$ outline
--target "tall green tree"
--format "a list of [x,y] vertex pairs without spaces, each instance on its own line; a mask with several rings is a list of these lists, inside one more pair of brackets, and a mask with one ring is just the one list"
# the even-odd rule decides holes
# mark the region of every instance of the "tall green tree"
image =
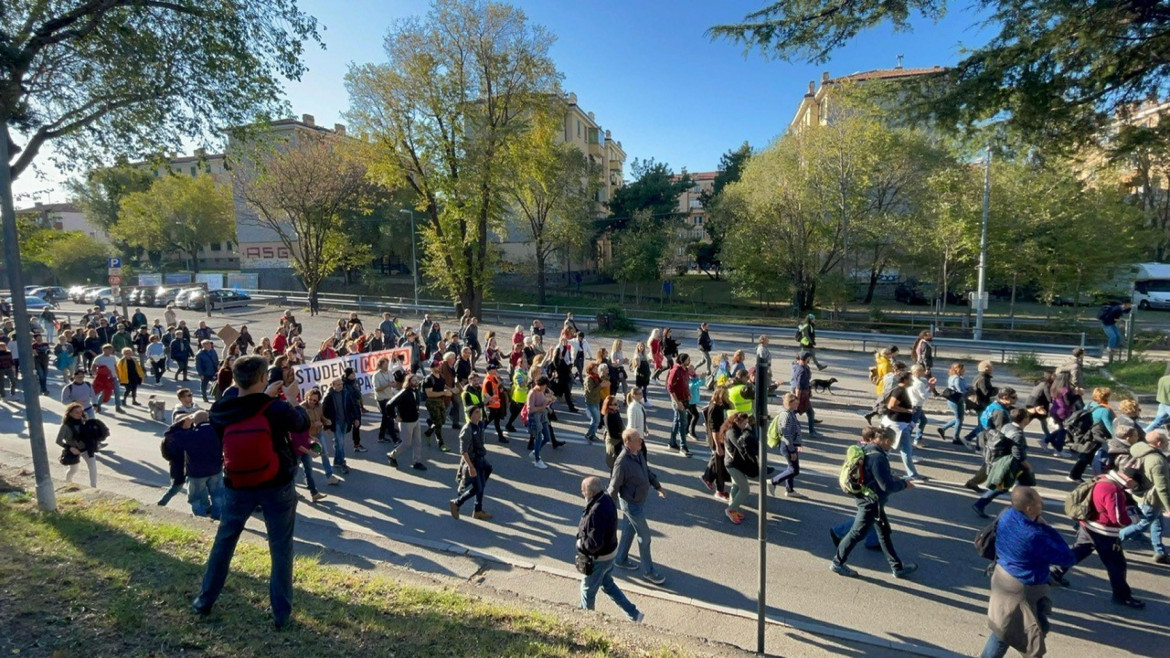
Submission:
[[196,176],[170,175],[159,178],[148,190],[126,195],[122,200],[119,212],[120,220],[113,228],[114,236],[126,243],[152,252],[188,254],[190,266],[195,272],[199,272],[198,251],[205,245],[218,243],[234,239],[236,234],[234,202],[230,188],[219,184],[208,174]]
[[[0,164],[8,168],[0,178],[0,206],[5,236],[5,265],[14,288],[22,285],[11,184],[32,165],[46,143],[54,143],[57,164],[67,167],[119,155],[137,157],[178,147],[184,138],[206,135],[283,111],[283,79],[298,79],[305,68],[300,60],[306,42],[318,41],[316,21],[298,9],[295,0],[274,0],[250,3],[198,0],[5,0],[0,6]],[[56,507],[44,444],[38,396],[30,392],[25,399],[40,507],[47,511]],[[31,354],[23,297],[18,296],[15,305],[19,351]],[[36,376],[31,359],[22,362],[22,376],[32,382]]]
[[743,170],[752,154],[751,145],[745,141],[740,147],[730,150],[722,155],[711,189],[701,192],[700,200],[706,212],[703,227],[708,240],[692,242],[687,248],[697,267],[714,280],[720,280],[723,269],[721,255],[724,241],[731,222],[726,211],[720,207],[723,189],[728,185],[739,180]]
[[[988,13],[986,24],[999,31],[984,45],[964,51],[961,61],[926,84],[917,110],[948,125],[972,126],[1004,112],[1012,129],[1028,136],[1031,143],[1078,145],[1094,138],[1121,109],[1165,92],[1165,54],[1170,48],[1170,5],[1142,0],[1039,2],[1031,0],[984,0],[977,4]],[[947,0],[908,0],[897,2],[857,2],[853,0],[772,0],[737,24],[715,25],[708,34],[760,49],[766,56],[792,61],[823,62],[862,32],[891,24],[895,30],[910,31],[913,15],[937,22],[949,8]]]
[[358,212],[368,215],[374,192],[368,180],[366,168],[356,157],[357,144],[343,143],[336,139],[298,133],[295,140],[283,144],[259,143],[243,148],[232,171],[236,188],[257,216],[249,221],[273,233],[289,251],[292,264],[308,292],[311,314],[318,313],[318,288],[325,277],[342,268],[358,263],[370,262],[371,244],[352,242],[346,232],[344,222]]
[[563,128],[564,108],[560,102],[554,102],[551,107],[534,110],[531,126],[522,139],[513,142],[510,157],[514,159],[516,177],[508,192],[508,198],[516,213],[523,233],[532,243],[539,304],[545,304],[547,295],[547,273],[550,259],[556,251],[577,251],[584,245],[588,224],[598,210],[597,195],[602,183],[600,166],[592,163],[575,145],[561,142],[558,136]]
[[602,231],[617,232],[623,231],[639,211],[647,211],[643,216],[660,225],[671,219],[676,219],[682,216],[677,207],[679,195],[695,185],[688,174],[676,175],[667,163],[656,162],[653,158],[641,160],[636,158],[631,165],[632,181],[616,190],[608,204],[609,216],[601,224]]
[[529,23],[524,13],[512,6],[480,0],[435,0],[425,18],[411,18],[397,22],[384,40],[388,63],[353,65],[345,78],[351,104],[346,116],[356,129],[374,138],[368,154],[371,178],[386,187],[410,186],[420,199],[418,209],[424,216],[429,275],[458,300],[458,305],[478,315],[492,278],[497,257],[489,247],[490,234],[503,229],[507,205],[507,190],[514,176],[505,154],[510,144],[524,137],[533,110],[548,102],[551,95],[557,94],[559,77],[548,51],[555,38],[545,29]]
[[[69,181],[66,185],[73,200],[79,207],[88,221],[111,237],[117,253],[129,255],[136,251],[130,244],[114,237],[114,229],[119,221],[121,202],[127,195],[149,189],[155,179],[147,168],[132,166],[124,162],[110,167],[99,167],[89,170],[82,178]],[[154,251],[154,263],[157,267],[161,254]]]
[[663,274],[673,261],[669,231],[663,229],[648,209],[636,210],[627,228],[617,233],[614,243],[610,275],[621,285],[621,295],[624,300],[627,286],[632,285],[635,291],[635,303],[640,305],[643,286],[652,286],[662,279]]

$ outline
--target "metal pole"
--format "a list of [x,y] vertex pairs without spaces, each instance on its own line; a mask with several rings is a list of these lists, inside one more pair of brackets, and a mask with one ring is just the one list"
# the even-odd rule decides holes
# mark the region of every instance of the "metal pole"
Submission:
[[415,211],[411,209],[400,210],[401,213],[409,213],[411,221],[412,262],[412,277],[413,283],[414,305],[416,312],[419,305],[418,290],[417,245],[416,247],[416,228]]
[[32,349],[31,331],[24,291],[24,282],[20,256],[15,211],[13,203],[11,171],[9,166],[8,129],[6,125],[0,129],[0,219],[3,225],[4,253],[8,271],[18,350],[22,357],[20,367],[26,419],[35,475],[38,506],[43,511],[55,511],[57,506],[45,441],[42,412],[39,400],[39,386]]
[[767,568],[766,556],[767,550],[767,463],[766,441],[763,439],[766,434],[768,389],[771,381],[769,369],[758,355],[755,367],[755,390],[754,403],[755,429],[758,442],[758,583],[757,606],[757,655],[765,655],[766,576]]
[[991,151],[989,142],[986,148],[985,169],[985,181],[983,205],[982,227],[978,271],[976,323],[973,338],[981,341],[983,326],[987,252],[990,193]]
[[1126,361],[1132,360],[1134,338],[1136,333],[1136,315],[1138,310],[1138,306],[1131,306],[1130,313],[1126,323],[1127,329],[1127,338]]

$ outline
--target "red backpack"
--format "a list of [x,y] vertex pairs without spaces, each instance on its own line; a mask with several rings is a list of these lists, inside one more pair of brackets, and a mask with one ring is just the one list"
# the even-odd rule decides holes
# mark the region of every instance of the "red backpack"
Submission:
[[279,458],[274,447],[273,438],[270,424],[265,414],[272,401],[268,401],[256,415],[227,426],[224,432],[223,439],[224,470],[225,476],[234,488],[245,488],[258,486],[275,478],[279,471]]

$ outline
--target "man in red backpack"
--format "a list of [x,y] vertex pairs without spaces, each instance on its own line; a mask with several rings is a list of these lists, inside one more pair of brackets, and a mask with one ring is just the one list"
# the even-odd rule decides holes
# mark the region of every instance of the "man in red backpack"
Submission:
[[248,519],[258,506],[262,510],[268,538],[271,559],[270,586],[271,606],[277,631],[290,622],[292,595],[293,537],[297,498],[293,488],[297,464],[290,441],[290,433],[308,430],[311,422],[304,410],[279,399],[283,385],[281,380],[266,385],[267,358],[250,354],[236,360],[232,369],[236,395],[229,394],[213,405],[210,412],[211,425],[223,444],[225,497],[220,526],[210,553],[200,593],[191,605],[198,615],[208,615],[224,585],[236,545]]

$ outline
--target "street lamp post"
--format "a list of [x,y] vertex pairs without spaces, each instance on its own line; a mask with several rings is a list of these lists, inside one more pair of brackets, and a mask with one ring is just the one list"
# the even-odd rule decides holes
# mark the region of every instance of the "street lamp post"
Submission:
[[990,191],[991,151],[989,142],[986,148],[985,171],[981,241],[979,258],[976,309],[976,321],[973,338],[981,341],[983,328],[985,287],[986,277],[987,253]]
[[415,213],[413,209],[403,209],[398,212],[405,214],[409,214],[411,221],[412,262],[412,273],[414,296],[414,304],[416,311],[419,305],[418,290],[417,253],[416,241],[415,218]]

